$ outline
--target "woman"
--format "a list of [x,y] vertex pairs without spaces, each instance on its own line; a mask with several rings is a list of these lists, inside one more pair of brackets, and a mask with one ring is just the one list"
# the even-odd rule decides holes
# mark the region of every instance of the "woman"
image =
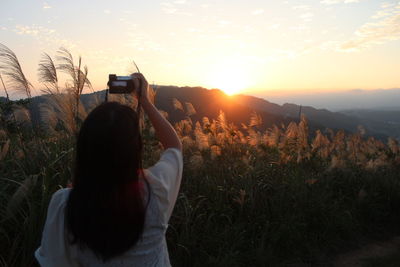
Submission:
[[178,195],[182,173],[182,145],[174,129],[149,100],[148,93],[148,84],[143,75],[136,73],[132,75],[135,86],[141,90],[140,99],[143,108],[152,123],[156,133],[165,150],[156,164],[146,170],[142,170],[142,142],[139,129],[139,118],[135,111],[128,107],[115,102],[104,103],[93,110],[84,121],[77,140],[76,163],[72,188],[61,189],[54,193],[50,202],[40,248],[35,251],[35,257],[42,266],[170,266],[165,237],[169,219]]

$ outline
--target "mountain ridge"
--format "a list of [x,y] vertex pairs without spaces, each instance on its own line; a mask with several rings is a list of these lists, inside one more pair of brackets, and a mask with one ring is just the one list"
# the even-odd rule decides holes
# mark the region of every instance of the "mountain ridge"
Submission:
[[[298,122],[301,115],[305,115],[309,122],[311,133],[318,129],[323,131],[327,128],[334,130],[342,129],[348,132],[354,133],[358,131],[360,125],[363,125],[368,135],[384,140],[396,129],[396,125],[391,125],[383,127],[381,122],[367,123],[365,118],[359,116],[355,116],[348,112],[333,112],[326,109],[319,109],[309,106],[302,106],[290,103],[280,105],[258,97],[240,94],[240,95],[229,96],[219,89],[208,89],[201,87],[155,86],[156,95],[155,99],[155,103],[158,108],[167,112],[172,123],[175,123],[188,117],[184,112],[174,107],[173,100],[175,98],[183,104],[187,103],[191,103],[197,112],[189,117],[194,121],[201,121],[204,116],[210,119],[217,119],[221,109],[225,114],[227,121],[239,126],[243,123],[248,123],[252,112],[256,112],[262,119],[262,125],[257,126],[262,131],[275,125],[287,124],[293,121]],[[33,123],[40,123],[41,119],[40,110],[40,105],[46,103],[48,96],[42,95],[31,98],[30,110]],[[104,99],[105,94],[105,90],[87,94],[83,94],[81,97],[82,102],[85,107],[90,109],[94,98]],[[398,131],[394,131],[396,138],[400,138],[400,125]]]

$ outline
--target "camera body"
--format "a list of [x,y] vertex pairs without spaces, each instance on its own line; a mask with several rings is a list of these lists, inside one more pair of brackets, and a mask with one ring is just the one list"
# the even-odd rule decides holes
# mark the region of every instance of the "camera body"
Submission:
[[109,80],[107,84],[109,87],[109,93],[112,94],[129,94],[133,92],[137,93],[138,89],[139,88],[135,88],[132,77],[130,76],[118,76],[115,74],[109,74]]

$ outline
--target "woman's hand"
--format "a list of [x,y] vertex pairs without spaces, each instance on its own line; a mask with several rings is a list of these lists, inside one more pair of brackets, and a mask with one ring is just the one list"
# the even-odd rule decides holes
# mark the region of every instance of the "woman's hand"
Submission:
[[150,100],[149,84],[145,78],[141,73],[134,73],[130,76],[132,76],[134,87],[140,89],[139,97],[135,94],[139,99],[145,112],[150,120],[155,130],[156,135],[164,147],[165,149],[170,148],[175,148],[182,151],[182,145],[179,138],[177,134],[172,126],[157,109]]
[[134,92],[134,94],[141,102],[150,100],[149,99],[149,85],[143,74],[139,73],[135,73],[131,74],[133,81],[134,86],[135,90],[137,87],[139,91],[139,93]]

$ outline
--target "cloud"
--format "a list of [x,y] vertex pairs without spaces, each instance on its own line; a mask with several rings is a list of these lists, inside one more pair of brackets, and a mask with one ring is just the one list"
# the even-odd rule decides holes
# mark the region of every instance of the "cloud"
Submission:
[[253,11],[252,14],[253,15],[260,15],[264,13],[264,9],[257,9]]
[[41,26],[34,25],[30,26],[16,25],[14,30],[17,34],[22,35],[38,36],[49,35],[53,34],[55,31],[56,30],[46,28]]
[[311,21],[313,16],[314,16],[314,14],[310,12],[302,14],[298,17],[305,21]]
[[307,11],[305,10],[309,10],[312,8],[308,5],[298,5],[291,7],[295,10],[302,10]]
[[125,42],[125,46],[127,47],[136,49],[140,51],[147,51],[158,52],[166,49],[162,46],[162,43],[154,39],[154,36],[144,31],[140,30],[140,27],[132,26],[134,27],[129,27],[127,30],[127,39]]
[[185,0],[177,0],[173,2],[164,2],[160,3],[163,12],[167,14],[184,15],[190,16],[192,15],[191,13],[182,11],[181,8],[178,8],[177,5],[182,6],[187,3],[186,2]]
[[42,8],[44,9],[48,9],[53,8],[46,2],[44,2]]
[[56,31],[56,30],[33,24],[34,25],[16,25],[13,31],[17,34],[20,35],[24,35],[31,36],[38,40],[44,44],[48,45],[49,44],[54,44],[58,46],[62,46],[68,48],[72,48],[76,47],[76,43],[72,41],[61,37]]
[[103,10],[104,14],[111,14],[111,11],[107,9]]
[[226,26],[230,24],[232,24],[232,22],[231,21],[223,20],[219,20],[218,23],[220,26]]
[[300,32],[305,31],[310,29],[310,27],[305,25],[306,24],[298,24],[298,25],[290,27],[289,29],[294,31],[296,32]]
[[319,2],[326,5],[340,4],[345,3],[343,4],[354,3],[358,3],[362,0],[323,0]]
[[272,29],[273,30],[278,29],[281,25],[279,23],[275,23],[273,24],[268,26],[268,29]]
[[389,41],[396,40],[400,40],[400,1],[397,5],[386,7],[382,6],[384,10],[379,10],[373,18],[380,19],[373,22],[369,22],[363,25],[355,32],[355,36],[350,40],[345,42],[340,45],[339,50],[348,52],[357,51],[369,48],[375,45],[382,44]]

